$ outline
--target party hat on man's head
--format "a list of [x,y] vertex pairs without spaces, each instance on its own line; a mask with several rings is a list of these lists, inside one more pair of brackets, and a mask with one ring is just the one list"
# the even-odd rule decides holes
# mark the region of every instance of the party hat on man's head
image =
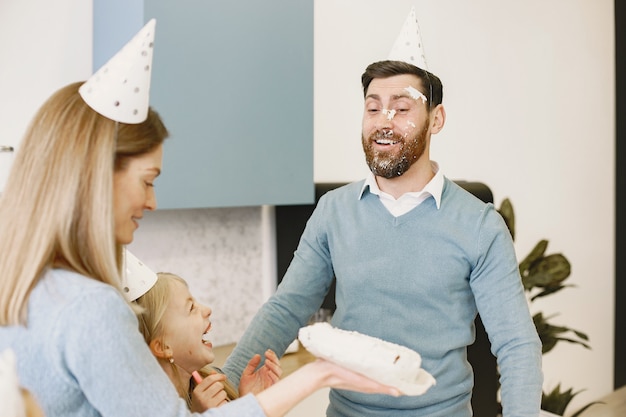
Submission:
[[388,58],[390,60],[402,61],[416,66],[424,70],[428,70],[418,23],[414,7],[412,7],[394,44]]
[[135,300],[145,294],[157,281],[157,274],[154,272],[129,251],[125,248],[124,253],[124,258],[122,282],[122,290],[126,299],[130,302]]
[[91,108],[100,114],[115,121],[131,124],[137,124],[146,120],[149,106],[149,95],[153,54],[153,46],[156,20],[152,19],[114,56],[84,83],[79,90],[80,95]]

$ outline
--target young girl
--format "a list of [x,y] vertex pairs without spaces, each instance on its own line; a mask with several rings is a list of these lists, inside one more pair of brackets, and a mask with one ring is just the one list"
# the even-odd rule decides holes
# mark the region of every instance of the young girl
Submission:
[[191,411],[203,411],[207,408],[219,406],[248,393],[257,393],[277,382],[282,372],[279,361],[274,352],[267,350],[265,363],[259,370],[255,371],[261,360],[260,354],[255,355],[244,370],[237,391],[219,369],[209,366],[215,358],[208,336],[212,326],[210,321],[211,309],[197,302],[190,293],[186,282],[178,276],[170,273],[158,273],[157,281],[147,292],[135,301],[140,306],[139,323],[140,331],[153,354],[176,388],[180,396],[185,399]]

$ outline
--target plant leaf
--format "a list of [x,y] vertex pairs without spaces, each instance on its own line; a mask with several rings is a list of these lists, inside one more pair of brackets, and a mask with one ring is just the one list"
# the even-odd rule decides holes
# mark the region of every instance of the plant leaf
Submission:
[[583,412],[591,406],[598,404],[606,404],[606,403],[599,401],[594,401],[584,406],[578,410],[574,413],[573,413],[571,417],[576,417],[580,416]]
[[544,288],[543,290],[532,296],[531,296],[530,300],[533,301],[537,298],[539,298],[544,297],[548,295],[553,294],[567,287],[571,287],[571,285],[560,285],[556,287]]
[[548,241],[544,239],[538,242],[530,253],[520,262],[519,267],[520,273],[523,279],[527,274],[529,269],[532,264],[543,257],[548,245]]
[[527,273],[527,279],[537,283],[536,286],[543,287],[556,287],[571,274],[571,266],[568,260],[561,254],[552,254],[538,259],[529,266]]
[[572,388],[565,391],[561,391],[560,383],[548,393],[542,392],[541,408],[546,411],[548,411],[561,416],[564,414],[565,410],[573,398],[582,391],[572,392]]
[[503,218],[505,223],[511,234],[512,239],[515,240],[515,217],[513,207],[511,201],[506,197],[502,202],[499,209],[497,210]]
[[[572,329],[565,326],[557,326],[550,324],[547,320],[551,317],[545,318],[540,311],[533,316],[533,321],[534,323],[542,343],[542,352],[543,354],[547,353],[553,349],[560,340],[569,343],[578,344],[588,349],[591,347],[585,342],[589,340],[586,334]],[[573,332],[580,340],[564,336],[564,333]]]

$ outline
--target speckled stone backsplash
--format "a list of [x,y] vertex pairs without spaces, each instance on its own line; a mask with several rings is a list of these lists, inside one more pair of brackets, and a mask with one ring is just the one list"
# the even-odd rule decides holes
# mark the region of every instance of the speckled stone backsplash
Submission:
[[193,294],[198,301],[209,306],[213,311],[211,318],[213,325],[211,342],[216,346],[238,341],[255,313],[266,299],[269,279],[276,279],[264,276],[264,256],[269,257],[264,241],[262,207],[245,207],[241,208],[227,208],[164,210],[146,213],[135,233],[134,242],[127,247],[147,265],[156,272],[169,272],[179,275],[187,281]]

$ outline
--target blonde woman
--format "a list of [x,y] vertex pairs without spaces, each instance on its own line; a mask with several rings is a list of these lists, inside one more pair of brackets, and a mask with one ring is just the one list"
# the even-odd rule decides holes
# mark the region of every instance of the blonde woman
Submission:
[[[271,350],[265,353],[266,361],[262,367],[255,371],[261,360],[261,356],[257,354],[250,360],[241,377],[238,391],[233,386],[220,369],[210,366],[215,357],[209,337],[212,326],[210,318],[212,312],[210,308],[197,302],[190,292],[186,281],[176,275],[168,273],[158,273],[157,281],[147,292],[135,301],[141,308],[139,319],[140,330],[151,351],[176,388],[181,398],[185,399],[190,409],[196,411],[202,411],[206,408],[219,406],[248,393],[257,393],[277,382],[282,372],[277,356]],[[199,378],[206,382],[201,384]],[[192,375],[198,370],[198,375]],[[207,400],[205,405],[202,400]]]

